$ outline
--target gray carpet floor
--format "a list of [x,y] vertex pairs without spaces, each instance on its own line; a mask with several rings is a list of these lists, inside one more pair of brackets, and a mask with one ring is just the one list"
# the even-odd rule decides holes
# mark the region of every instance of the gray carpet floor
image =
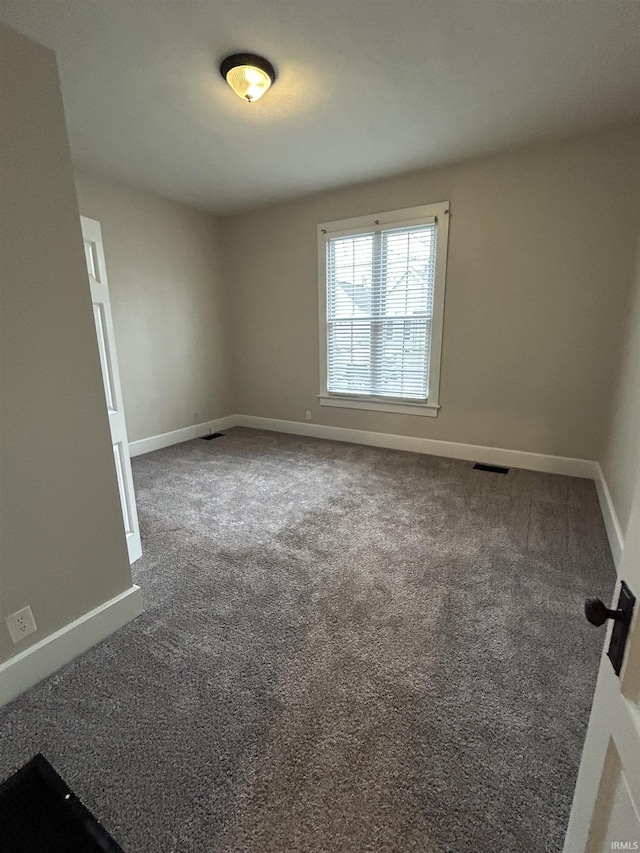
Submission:
[[471,463],[237,428],[214,441],[196,440],[133,460],[144,553],[133,569],[147,605],[143,616],[0,711],[0,779],[41,750],[128,853],[402,853],[547,853],[561,850],[604,634],[587,624],[581,609],[586,595],[611,596],[614,572],[592,482],[513,469],[506,476],[474,470]]

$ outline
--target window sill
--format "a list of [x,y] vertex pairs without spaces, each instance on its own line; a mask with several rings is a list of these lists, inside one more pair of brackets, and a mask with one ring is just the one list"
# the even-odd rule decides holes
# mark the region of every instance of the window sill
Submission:
[[387,401],[363,397],[320,394],[318,398],[321,406],[360,409],[430,417],[436,417],[440,406],[431,404],[414,403]]

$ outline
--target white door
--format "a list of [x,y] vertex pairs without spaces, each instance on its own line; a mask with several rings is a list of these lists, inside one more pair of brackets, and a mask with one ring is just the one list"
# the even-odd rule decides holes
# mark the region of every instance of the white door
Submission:
[[118,484],[130,563],[138,559],[142,553],[125,418],[123,407],[107,278],[100,223],[82,216],[81,221],[86,261],[88,270],[101,366]]
[[636,486],[635,498],[611,609],[617,608],[621,580],[625,581],[636,598],[636,602],[621,673],[618,679],[607,655],[613,624],[609,620],[590,719],[578,776],[563,853],[599,853],[618,850],[640,850],[640,537],[640,479]]

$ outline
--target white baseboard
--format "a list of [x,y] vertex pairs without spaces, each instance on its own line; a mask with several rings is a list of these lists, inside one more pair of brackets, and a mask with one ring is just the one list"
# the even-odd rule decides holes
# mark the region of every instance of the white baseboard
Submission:
[[371,432],[323,425],[239,415],[235,420],[235,425],[361,444],[497,465],[591,479],[595,481],[596,488],[612,555],[617,570],[619,566],[624,543],[624,538],[607,484],[600,463],[591,460],[480,446],[421,438]]
[[221,419],[131,443],[131,455],[134,456],[207,434],[208,430],[219,431],[237,426],[273,431],[432,455],[569,476],[591,479],[595,481],[596,487],[614,562],[618,567],[624,539],[600,463],[591,460],[430,439],[336,427],[313,423],[282,420],[244,415],[232,415]]
[[622,553],[624,545],[624,536],[603,471],[599,463],[595,463],[597,468],[597,476],[594,478],[600,505],[613,559],[616,570],[619,570]]
[[451,442],[424,438],[373,432],[308,423],[288,421],[241,415],[235,417],[235,425],[360,444],[491,464],[592,479],[596,479],[597,463],[589,460]]
[[176,444],[208,435],[215,432],[230,428],[236,424],[237,419],[234,415],[186,427],[129,443],[130,456],[133,457]]
[[140,588],[136,585],[87,613],[0,665],[0,708],[28,689],[101,641],[142,613],[143,606]]

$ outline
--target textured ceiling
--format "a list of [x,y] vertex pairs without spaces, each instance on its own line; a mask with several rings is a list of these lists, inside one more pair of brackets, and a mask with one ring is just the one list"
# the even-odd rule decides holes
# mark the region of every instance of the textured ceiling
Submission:
[[[640,2],[542,0],[211,0],[0,0],[0,19],[57,51],[72,151],[76,163],[128,183],[215,211],[227,212],[317,190],[464,157],[508,145],[571,132],[640,114]],[[219,59],[242,49],[265,54],[277,68],[278,81],[259,102],[249,105],[238,99],[218,74]]]

